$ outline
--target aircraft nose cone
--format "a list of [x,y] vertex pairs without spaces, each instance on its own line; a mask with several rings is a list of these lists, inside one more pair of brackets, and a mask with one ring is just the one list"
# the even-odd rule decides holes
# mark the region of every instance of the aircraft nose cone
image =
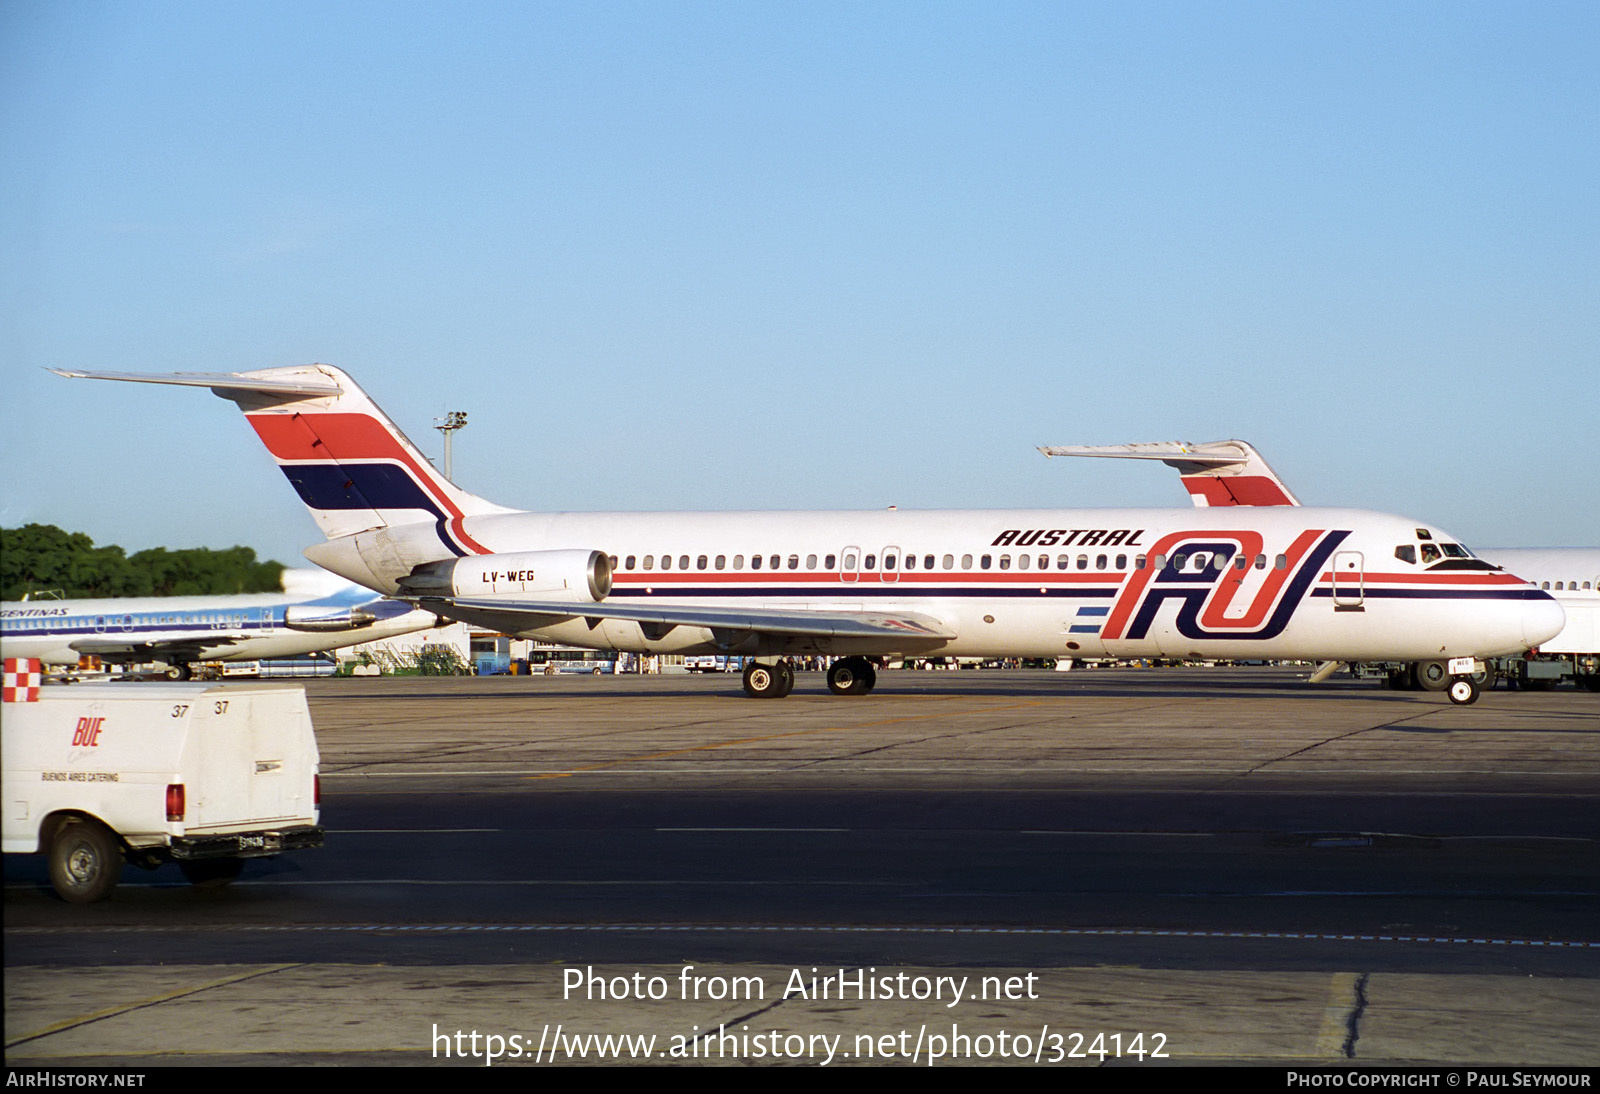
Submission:
[[1555,599],[1547,594],[1542,594],[1539,598],[1527,601],[1522,615],[1524,640],[1527,648],[1537,647],[1555,637],[1566,626],[1566,612]]

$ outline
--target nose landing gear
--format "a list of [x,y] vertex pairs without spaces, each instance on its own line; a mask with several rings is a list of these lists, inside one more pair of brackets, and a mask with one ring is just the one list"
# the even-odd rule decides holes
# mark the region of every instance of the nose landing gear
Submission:
[[1453,705],[1469,705],[1477,701],[1480,690],[1479,686],[1472,676],[1464,675],[1458,675],[1452,679],[1448,686],[1448,696]]

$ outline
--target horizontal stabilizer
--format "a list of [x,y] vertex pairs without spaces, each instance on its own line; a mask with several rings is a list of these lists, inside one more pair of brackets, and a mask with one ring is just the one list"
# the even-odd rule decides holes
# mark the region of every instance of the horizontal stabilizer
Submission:
[[343,393],[341,386],[329,378],[318,376],[297,377],[293,379],[274,379],[239,373],[188,373],[154,374],[71,370],[51,368],[52,372],[67,378],[83,378],[210,388],[218,392],[229,390],[248,391],[271,395],[287,395],[313,397],[333,397]]
[[469,518],[508,511],[457,487],[437,471],[421,451],[348,375],[327,364],[310,364],[239,372],[186,372],[155,374],[51,369],[60,376],[205,388],[237,404],[329,541],[393,526],[417,525],[434,530],[440,553],[456,555],[487,553],[464,526]]
[[1254,506],[1296,506],[1301,504],[1250,443],[1238,440],[1212,442],[1163,442],[1116,445],[1042,446],[1038,449],[1047,457],[1068,456],[1158,460],[1177,470],[1197,507]]

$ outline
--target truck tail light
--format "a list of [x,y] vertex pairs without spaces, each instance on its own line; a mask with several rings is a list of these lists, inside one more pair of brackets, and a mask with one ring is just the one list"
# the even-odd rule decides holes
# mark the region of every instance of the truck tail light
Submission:
[[181,782],[167,785],[165,800],[167,822],[184,821],[186,810],[186,804],[185,787]]

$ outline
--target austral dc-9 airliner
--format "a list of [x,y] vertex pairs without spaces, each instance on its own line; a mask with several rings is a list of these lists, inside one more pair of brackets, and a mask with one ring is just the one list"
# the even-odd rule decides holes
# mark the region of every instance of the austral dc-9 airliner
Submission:
[[56,370],[67,376],[205,387],[238,404],[327,537],[306,557],[346,578],[446,616],[512,633],[578,646],[644,653],[716,653],[749,656],[743,687],[751,697],[782,697],[794,685],[787,655],[835,655],[827,684],[834,694],[861,694],[875,684],[874,661],[890,656],[1149,657],[1352,660],[1447,660],[1453,702],[1474,702],[1477,659],[1525,650],[1561,630],[1563,611],[1549,595],[1502,571],[1430,568],[1418,562],[1418,543],[1457,545],[1456,538],[1416,520],[1351,509],[1281,508],[774,512],[535,513],[504,508],[462,490],[442,476],[345,372],[318,364],[233,373],[136,374]]

